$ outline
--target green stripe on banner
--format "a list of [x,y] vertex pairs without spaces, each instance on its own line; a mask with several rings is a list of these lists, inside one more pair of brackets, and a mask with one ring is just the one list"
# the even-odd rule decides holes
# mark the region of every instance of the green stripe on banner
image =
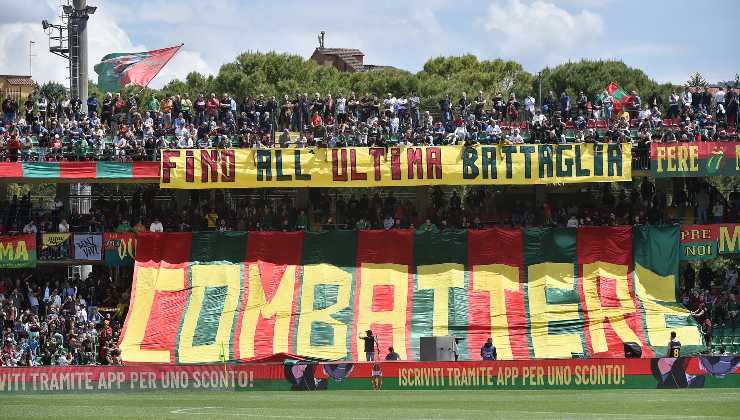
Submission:
[[238,264],[243,262],[246,257],[247,241],[247,232],[193,232],[192,237],[191,261],[205,262],[220,261],[226,261]]
[[678,226],[666,226],[662,227],[645,226],[641,226],[633,228],[633,252],[635,264],[639,264],[649,269],[660,276],[666,276],[673,275],[675,279],[678,279],[679,273],[679,263],[678,265],[680,231]]
[[96,163],[96,178],[105,179],[120,179],[133,178],[132,167],[132,163],[128,162],[114,162],[100,161]]
[[23,177],[35,179],[54,179],[60,177],[60,164],[57,162],[23,162]]
[[[414,235],[414,279],[411,326],[411,358],[418,359],[418,344],[421,336],[450,335],[464,339],[459,347],[460,357],[464,359],[470,357],[468,350],[468,316],[469,310],[468,299],[467,242],[467,230],[445,230],[439,233],[419,232]],[[435,329],[433,324],[440,322],[437,306],[438,303],[443,304],[447,320],[446,325],[438,325]],[[437,302],[440,298],[434,294],[447,295],[447,301],[443,303]]]
[[209,345],[215,343],[220,319],[225,303],[228,288],[224,286],[207,287],[204,292],[203,302],[201,311],[198,317],[193,338],[192,346]]
[[[314,311],[327,309],[332,311],[327,318],[312,320],[309,326],[299,325],[304,317],[297,317],[292,339],[296,346],[293,351],[297,353],[301,350],[297,348],[299,330],[307,329],[309,332],[309,344],[315,350],[334,346],[337,338],[337,328],[346,329],[344,344],[336,343],[336,348],[341,347],[343,354],[335,354],[335,359],[351,359],[351,340],[353,336],[352,325],[354,318],[354,301],[356,278],[355,266],[357,245],[357,233],[352,231],[305,232],[303,246],[300,288],[297,292],[296,312],[301,313],[301,297],[309,291],[303,291],[303,287],[312,287],[314,299],[312,306]],[[336,270],[345,273],[349,284],[342,282],[341,276],[329,277]],[[304,275],[308,271],[324,276],[317,279],[312,276],[309,285]],[[340,293],[342,298],[347,298],[347,302],[334,310],[328,309],[338,304]]]
[[[529,347],[534,358],[569,357],[571,353],[585,353],[587,348],[583,329],[584,323],[583,312],[578,293],[578,283],[579,279],[576,247],[577,237],[575,228],[530,228],[524,230],[524,256],[526,281],[525,286],[525,304],[528,309],[527,323]],[[532,302],[530,298],[531,288],[538,283],[544,288],[544,296],[531,296],[539,301],[543,300],[549,305],[577,304],[577,310],[573,311],[569,310],[561,312],[561,308],[542,308]],[[577,335],[580,345],[580,349],[575,344],[568,348],[550,345],[543,346],[533,342],[535,339],[544,341],[567,335]],[[548,267],[544,272],[545,278],[533,273],[542,273],[543,264],[567,264],[556,268]],[[540,348],[547,349],[548,353],[539,355]],[[557,287],[549,282],[560,280]],[[565,319],[551,319],[559,316]]]

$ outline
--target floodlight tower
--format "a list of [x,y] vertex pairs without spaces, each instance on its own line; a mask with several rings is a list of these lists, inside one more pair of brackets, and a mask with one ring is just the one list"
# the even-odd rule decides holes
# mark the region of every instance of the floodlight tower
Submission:
[[97,7],[87,5],[87,0],[73,0],[72,5],[67,5],[63,6],[64,14],[69,17],[68,29],[69,37],[70,63],[70,74],[71,78],[70,85],[76,87],[76,96],[81,100],[81,108],[83,113],[87,113],[88,83],[88,52],[87,29],[87,22],[90,16],[95,13]]
[[87,112],[88,81],[88,57],[87,24],[88,17],[96,12],[97,7],[87,5],[87,0],[61,0],[62,11],[59,24],[53,24],[46,20],[42,20],[42,25],[49,38],[50,52],[68,60],[69,70],[69,89],[71,97],[77,97],[81,100],[83,112]]

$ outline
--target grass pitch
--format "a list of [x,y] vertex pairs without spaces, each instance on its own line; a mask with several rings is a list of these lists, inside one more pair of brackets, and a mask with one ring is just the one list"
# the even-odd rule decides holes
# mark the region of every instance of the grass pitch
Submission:
[[186,419],[255,418],[282,419],[353,419],[372,420],[395,419],[549,419],[740,419],[740,389],[683,389],[679,390],[588,390],[556,391],[552,390],[514,391],[423,391],[259,392],[153,391],[145,393],[93,394],[0,394],[0,419],[56,418],[163,418]]

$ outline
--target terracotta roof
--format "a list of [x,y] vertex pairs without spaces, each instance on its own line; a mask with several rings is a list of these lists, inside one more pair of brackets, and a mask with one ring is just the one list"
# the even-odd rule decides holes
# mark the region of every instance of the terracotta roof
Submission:
[[339,48],[317,48],[317,51],[323,54],[332,55],[365,55],[361,51],[357,49]]
[[363,71],[363,66],[361,61],[354,58],[358,55],[363,56],[365,55],[358,49],[334,48],[317,48],[316,52],[320,54],[339,57],[343,61],[350,67],[357,71]]
[[30,77],[8,77],[6,80],[9,85],[21,85],[32,86],[36,84]]

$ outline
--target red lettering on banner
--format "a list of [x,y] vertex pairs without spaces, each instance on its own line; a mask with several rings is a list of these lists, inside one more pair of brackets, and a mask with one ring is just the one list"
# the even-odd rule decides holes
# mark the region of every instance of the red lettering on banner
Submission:
[[361,180],[367,180],[367,174],[364,172],[357,172],[356,163],[356,149],[351,149],[350,152],[351,179],[352,181]]
[[384,148],[369,148],[369,152],[373,158],[373,162],[375,177],[375,181],[380,181],[381,179],[380,159],[384,154]]
[[193,151],[189,150],[186,153],[186,182],[194,182],[194,160]]
[[408,148],[407,151],[408,178],[409,179],[414,179],[414,166],[416,166],[417,179],[423,179],[422,148]]
[[225,149],[221,151],[221,182],[235,182],[235,176],[236,172],[235,167],[235,154],[233,149]]
[[391,175],[393,180],[401,180],[400,157],[400,149],[395,147],[391,149]]
[[171,171],[177,167],[177,163],[169,161],[171,158],[180,156],[180,150],[167,150],[163,152],[162,161],[162,183],[171,183]]
[[442,169],[441,156],[442,152],[440,147],[429,147],[426,149],[427,155],[426,154],[427,164],[427,179],[442,179]]
[[[218,180],[218,169],[217,171],[218,151],[216,150],[200,150],[201,158],[201,182],[205,183],[210,182],[217,182]],[[209,180],[209,171],[210,173],[210,181]]]
[[[347,163],[347,153],[346,149],[332,149],[332,165],[333,181],[341,181],[345,182],[348,180]],[[341,174],[339,168],[339,162],[338,155],[339,151],[341,156]]]

